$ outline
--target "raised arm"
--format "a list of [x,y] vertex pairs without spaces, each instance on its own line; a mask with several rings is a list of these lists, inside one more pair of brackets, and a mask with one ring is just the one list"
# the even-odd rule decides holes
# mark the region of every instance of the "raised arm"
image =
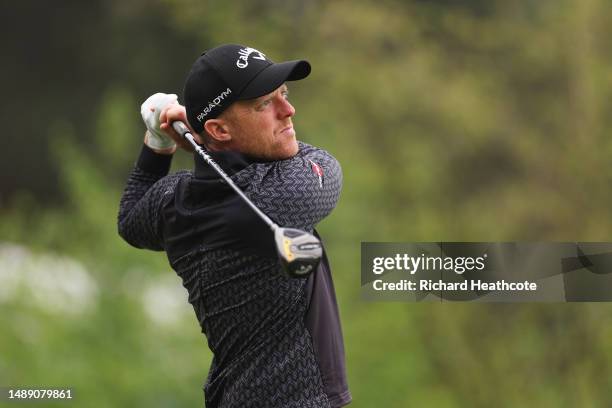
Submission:
[[156,93],[147,99],[141,106],[141,114],[147,129],[144,140],[144,145],[136,165],[129,177],[121,199],[118,217],[118,230],[121,237],[134,247],[156,250],[164,250],[164,245],[161,226],[163,206],[171,197],[181,174],[167,176],[177,143],[173,140],[174,136],[166,129],[160,128],[160,124],[167,128],[167,124],[161,122],[165,121],[167,115],[180,119],[184,119],[184,109],[176,103],[176,95],[170,94]]

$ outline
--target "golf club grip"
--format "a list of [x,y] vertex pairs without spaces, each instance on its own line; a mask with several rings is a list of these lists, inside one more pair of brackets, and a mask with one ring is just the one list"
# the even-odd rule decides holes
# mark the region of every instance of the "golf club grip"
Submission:
[[177,133],[183,137],[188,133],[191,134],[190,130],[187,127],[182,121],[173,121],[172,126]]

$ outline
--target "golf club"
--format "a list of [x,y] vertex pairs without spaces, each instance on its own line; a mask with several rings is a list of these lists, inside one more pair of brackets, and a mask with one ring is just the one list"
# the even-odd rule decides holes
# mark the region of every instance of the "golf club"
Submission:
[[320,242],[314,235],[298,229],[288,228],[281,227],[275,223],[250,200],[221,168],[200,145],[196,143],[190,131],[184,123],[180,121],[176,121],[171,124],[176,132],[188,141],[196,151],[255,212],[273,231],[277,250],[284,271],[290,277],[296,278],[308,276],[318,265],[322,256],[322,247]]

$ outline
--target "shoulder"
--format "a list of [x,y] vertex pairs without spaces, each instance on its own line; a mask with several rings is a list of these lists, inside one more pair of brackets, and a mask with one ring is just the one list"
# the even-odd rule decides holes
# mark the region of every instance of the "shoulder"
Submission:
[[299,142],[299,149],[296,155],[288,159],[269,162],[259,162],[253,163],[241,171],[233,175],[232,179],[246,192],[261,191],[272,192],[276,190],[291,191],[304,191],[310,195],[317,193],[312,197],[329,188],[336,190],[341,185],[342,173],[340,166],[336,159],[326,151],[303,142]]
[[252,163],[241,171],[236,174],[238,179],[246,176],[251,177],[256,174],[264,174],[272,170],[279,169],[288,171],[311,167],[312,162],[317,160],[322,161],[336,161],[336,159],[328,152],[322,149],[300,141],[298,141],[298,152],[293,156],[284,160],[257,162]]

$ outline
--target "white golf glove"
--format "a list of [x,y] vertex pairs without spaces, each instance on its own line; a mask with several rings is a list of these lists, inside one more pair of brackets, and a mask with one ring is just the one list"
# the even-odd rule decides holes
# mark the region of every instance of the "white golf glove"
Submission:
[[147,132],[145,144],[153,149],[164,149],[173,147],[177,144],[160,129],[160,119],[159,119],[161,111],[170,104],[177,103],[177,95],[175,94],[155,93],[145,100],[141,106],[141,114],[144,122],[147,128]]

